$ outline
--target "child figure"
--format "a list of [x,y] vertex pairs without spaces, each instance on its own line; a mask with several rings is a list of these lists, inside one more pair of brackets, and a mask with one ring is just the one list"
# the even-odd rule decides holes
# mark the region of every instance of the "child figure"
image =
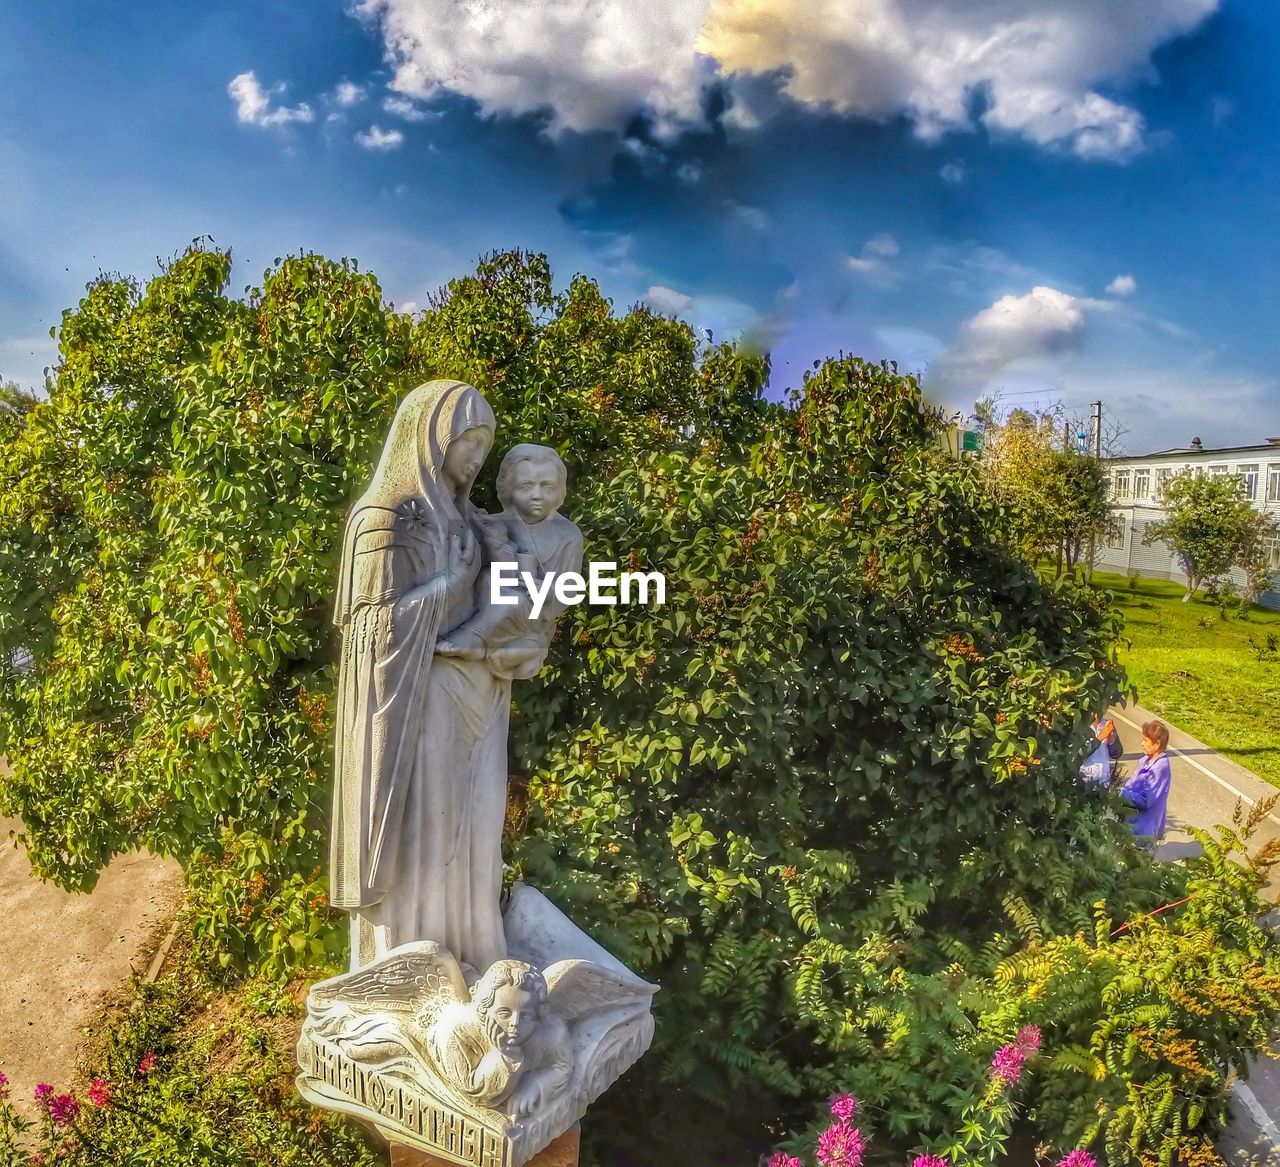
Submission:
[[[541,590],[547,575],[581,571],[583,548],[582,532],[558,510],[566,495],[567,471],[557,452],[549,447],[520,443],[505,454],[497,479],[497,493],[505,509],[498,515],[481,517],[481,531],[489,562],[515,562],[521,573],[528,572]],[[515,606],[496,606],[488,603],[490,569],[486,569],[479,582],[481,602],[475,615],[437,644],[437,653],[471,660],[486,659],[495,674],[511,679],[530,679],[542,668],[556,620],[563,608],[551,591],[536,621],[531,617],[532,601],[523,585]]]

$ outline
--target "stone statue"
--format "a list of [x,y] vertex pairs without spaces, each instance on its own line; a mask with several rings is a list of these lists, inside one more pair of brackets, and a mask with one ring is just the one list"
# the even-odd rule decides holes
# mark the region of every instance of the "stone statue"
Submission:
[[501,888],[501,832],[505,814],[509,685],[479,660],[441,657],[436,648],[442,636],[471,617],[477,604],[473,586],[482,568],[475,510],[467,497],[494,440],[495,417],[481,393],[459,381],[435,381],[413,390],[401,404],[371,484],[347,520],[335,621],[344,633],[338,690],[334,817],[331,840],[331,903],[352,913],[352,968],[407,941],[432,938],[480,971],[506,955],[498,899]]
[[501,843],[506,803],[507,741],[512,681],[535,677],[546,657],[561,606],[547,601],[535,620],[533,600],[523,590],[510,605],[490,602],[493,564],[514,564],[539,586],[553,574],[581,570],[583,543],[579,528],[558,512],[566,493],[566,467],[553,449],[519,444],[504,457],[497,484],[504,511],[491,516],[470,503],[470,491],[495,439],[496,417],[477,389],[457,381],[435,381],[410,391],[398,410],[370,485],[345,526],[335,620],[342,634],[331,849],[331,902],[352,915],[351,971],[312,986],[299,1048],[299,1089],[310,1101],[364,1117],[392,1139],[474,1167],[518,1167],[582,1116],[587,1106],[645,1051],[653,1035],[652,986],[634,975],[535,890],[517,882],[503,905]]
[[403,944],[367,966],[313,985],[298,1048],[300,1092],[313,1102],[372,1120],[389,1138],[476,1167],[517,1167],[583,1116],[589,1104],[646,1050],[653,1036],[651,1000],[656,987],[643,982],[577,929],[540,892],[516,883],[504,915],[511,944],[522,956],[496,962],[469,986],[461,965],[435,941]]

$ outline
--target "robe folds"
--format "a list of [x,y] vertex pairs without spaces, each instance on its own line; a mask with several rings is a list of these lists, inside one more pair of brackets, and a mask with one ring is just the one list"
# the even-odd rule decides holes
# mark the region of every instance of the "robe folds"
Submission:
[[431,539],[419,536],[412,522],[395,513],[373,510],[352,516],[352,613],[344,639],[339,694],[335,811],[332,838],[332,903],[359,915],[372,932],[373,953],[364,952],[361,963],[409,940],[436,939],[461,961],[481,972],[506,954],[500,910],[502,825],[505,812],[510,683],[495,677],[484,663],[434,655],[436,641],[469,614],[470,595],[451,609],[445,596],[444,571]]
[[505,808],[510,684],[493,676],[484,664],[436,655],[437,640],[472,615],[474,584],[483,564],[478,553],[448,589],[450,540],[477,525],[464,491],[455,499],[441,481],[448,442],[477,425],[493,430],[493,414],[476,389],[457,382],[435,382],[413,391],[400,408],[373,483],[347,521],[335,619],[343,633],[336,717],[335,777],[331,842],[331,903],[353,915],[352,968],[358,968],[405,942],[433,939],[480,972],[506,955],[500,908],[502,827]]

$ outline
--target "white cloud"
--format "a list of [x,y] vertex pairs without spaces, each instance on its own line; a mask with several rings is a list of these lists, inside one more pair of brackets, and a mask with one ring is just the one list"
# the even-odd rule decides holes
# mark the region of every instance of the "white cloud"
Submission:
[[347,80],[342,80],[335,88],[331,96],[335,104],[344,108],[353,106],[364,100],[366,93],[364,87]]
[[1129,297],[1137,290],[1137,281],[1132,275],[1123,274],[1115,277],[1107,286],[1105,290],[1107,294],[1120,297]]
[[674,173],[677,180],[686,185],[696,185],[701,182],[705,174],[705,168],[696,161],[691,161],[681,164]]
[[638,112],[647,112],[659,137],[672,137],[685,127],[704,123],[701,97],[712,70],[693,50],[707,2],[639,4],[629,0],[502,0],[479,0],[461,5],[452,0],[360,0],[357,11],[380,27],[388,60],[394,69],[392,88],[406,96],[428,98],[445,89],[475,100],[483,114],[546,114],[548,131],[553,137],[566,131],[623,130]]
[[633,158],[643,173],[651,177],[660,173],[667,165],[667,155],[659,148],[636,137],[627,137],[621,141],[621,152]]
[[906,116],[926,141],[973,126],[975,101],[987,128],[1090,159],[1125,159],[1145,147],[1145,126],[1140,112],[1103,92],[1154,78],[1151,56],[1158,47],[1197,28],[1223,0],[964,0],[692,0],[644,5],[630,0],[426,0],[360,0],[356,11],[379,28],[394,75],[392,87],[405,96],[428,98],[445,89],[473,99],[484,114],[545,114],[549,133],[623,131],[637,112],[649,115],[660,138],[704,124],[704,88],[719,72],[732,89],[726,123],[746,131],[771,113],[759,94],[759,79],[775,75],[792,101],[850,116],[883,119]]
[[942,243],[931,249],[922,260],[920,266],[921,277],[959,297],[971,300],[999,295],[1012,288],[1020,288],[1045,282],[1046,276],[1035,268],[1019,261],[1000,249],[968,241],[956,243]]
[[900,252],[900,246],[895,236],[887,232],[883,232],[870,237],[863,247],[863,255],[882,258],[891,258],[897,256]]
[[746,204],[742,204],[732,200],[726,200],[723,207],[733,221],[749,231],[759,233],[766,230],[770,221],[768,215],[760,208]]
[[382,103],[382,107],[385,112],[409,122],[423,122],[433,115],[427,111],[422,109],[411,99],[402,95],[393,94],[387,96]]
[[980,393],[1001,370],[1017,363],[1078,352],[1085,337],[1087,311],[1100,306],[1098,301],[1080,298],[1041,284],[1022,296],[1004,295],[964,324],[956,341],[942,353],[930,371],[930,388]]
[[941,178],[950,185],[959,185],[964,181],[967,175],[967,169],[963,162],[951,161],[941,167],[939,173]]
[[1046,0],[1031,5],[1010,0],[860,0],[713,0],[698,46],[730,73],[778,73],[793,100],[840,113],[881,119],[906,114],[926,141],[972,125],[973,98],[986,102],[982,120],[993,131],[1017,134],[1040,145],[1064,149],[1088,159],[1128,157],[1143,147],[1143,119],[1135,110],[1102,95],[1097,88],[1152,78],[1151,54],[1159,46],[1194,29],[1218,8],[1221,0],[1116,0],[1112,3]]
[[641,298],[653,311],[663,315],[680,316],[688,312],[694,305],[693,298],[668,287],[660,285],[652,285]]
[[874,235],[865,242],[859,256],[851,256],[846,260],[849,269],[862,276],[883,280],[891,276],[891,268],[888,262],[900,253],[900,246],[895,236],[887,231]]
[[398,129],[385,130],[375,124],[364,131],[358,132],[355,136],[355,141],[364,149],[386,151],[399,147],[404,142],[404,134]]
[[792,311],[797,289],[795,285],[789,285],[778,292],[770,306],[762,310],[735,297],[712,292],[689,295],[665,285],[653,284],[639,299],[654,312],[683,320],[699,335],[708,335],[715,343],[734,338],[750,351],[768,352],[790,328]]
[[1232,117],[1237,109],[1236,103],[1230,98],[1223,96],[1212,96],[1210,100],[1210,111],[1212,123],[1215,128],[1220,126]]
[[272,106],[271,96],[281,94],[285,88],[282,82],[267,90],[263,88],[252,70],[236,75],[228,85],[227,91],[236,104],[237,119],[242,123],[262,127],[275,127],[295,123],[308,123],[314,120],[314,112],[306,102],[293,107],[281,106]]

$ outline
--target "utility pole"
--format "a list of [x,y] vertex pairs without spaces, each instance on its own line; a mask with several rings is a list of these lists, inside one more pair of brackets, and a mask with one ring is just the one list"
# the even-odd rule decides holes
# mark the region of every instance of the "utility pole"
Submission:
[[[1102,401],[1093,402],[1093,451],[1095,459],[1100,462],[1101,456]],[[1089,553],[1087,567],[1087,579],[1091,584],[1093,577],[1093,568],[1096,552],[1096,534],[1090,534]]]

